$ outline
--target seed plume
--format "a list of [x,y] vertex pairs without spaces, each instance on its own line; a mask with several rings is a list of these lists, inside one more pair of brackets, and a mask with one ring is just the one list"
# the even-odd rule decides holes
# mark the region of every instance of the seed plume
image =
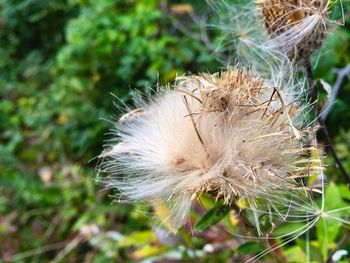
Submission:
[[101,170],[109,174],[108,185],[119,190],[121,199],[154,203],[157,199],[169,205],[172,214],[170,218],[172,226],[177,229],[185,222],[193,199],[206,192],[229,205],[242,198],[254,207],[258,199],[264,199],[266,203],[300,187],[300,182],[311,174],[319,174],[322,169],[318,160],[311,158],[309,153],[312,148],[310,143],[314,131],[310,128],[297,127],[293,122],[300,112],[300,108],[295,101],[295,97],[291,93],[287,94],[279,87],[272,86],[249,71],[236,68],[213,74],[204,74],[178,78],[172,89],[164,90],[153,100],[141,102],[137,110],[123,116],[116,126],[117,143],[112,142],[109,148],[101,155],[102,161]]

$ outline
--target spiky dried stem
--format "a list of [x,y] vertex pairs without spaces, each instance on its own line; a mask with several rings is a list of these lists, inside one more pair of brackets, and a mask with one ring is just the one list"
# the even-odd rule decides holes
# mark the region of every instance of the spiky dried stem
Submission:
[[319,122],[323,131],[327,145],[336,163],[336,165],[340,172],[344,178],[345,182],[346,182],[349,189],[350,189],[350,177],[342,163],[342,162],[338,156],[331,138],[328,131],[327,127],[325,123],[322,119],[323,118],[319,118]]

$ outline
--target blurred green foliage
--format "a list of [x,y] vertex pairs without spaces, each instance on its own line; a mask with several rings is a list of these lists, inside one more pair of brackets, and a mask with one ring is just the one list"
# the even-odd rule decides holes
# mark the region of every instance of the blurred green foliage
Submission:
[[[204,44],[179,31],[172,21],[172,15],[182,19],[192,8],[189,1],[171,1],[164,7],[165,1],[147,0],[62,0],[30,0],[14,1],[0,0],[0,180],[0,256],[2,261],[27,262],[132,262],[163,255],[190,262],[213,262],[226,262],[231,256],[242,256],[263,250],[262,245],[254,241],[237,245],[228,234],[214,231],[191,236],[190,231],[181,230],[178,237],[166,237],[163,243],[152,229],[148,206],[111,205],[110,191],[101,191],[102,186],[95,183],[95,157],[100,153],[108,131],[111,126],[109,120],[121,110],[112,103],[117,96],[117,105],[130,104],[130,93],[136,89],[143,93],[155,87],[156,83],[165,84],[174,80],[177,74],[218,70],[220,66]],[[334,67],[343,67],[350,63],[350,29],[346,27],[338,30],[328,39],[325,50],[314,73],[316,77],[324,79],[331,83],[335,82]],[[350,86],[348,81],[344,84],[329,120],[329,125],[339,153],[347,170],[350,171],[350,134],[349,130]],[[342,202],[349,202],[350,196],[333,161],[329,156],[327,176],[337,183],[330,188],[331,201],[337,198]],[[323,258],[346,233],[335,225],[329,246],[324,244],[323,234],[319,232],[315,259]],[[230,242],[232,249],[225,249],[213,254],[202,252],[203,245],[209,242]],[[302,240],[285,249],[285,254],[298,259],[297,255],[304,253]],[[206,227],[214,222],[208,216],[198,222]],[[169,13],[172,5],[176,5],[184,13]],[[227,221],[234,220],[231,214],[225,214]],[[350,242],[342,246],[350,251]],[[192,0],[202,9],[202,4]],[[198,220],[198,215],[193,215],[194,221]],[[189,23],[187,27],[197,27]]]

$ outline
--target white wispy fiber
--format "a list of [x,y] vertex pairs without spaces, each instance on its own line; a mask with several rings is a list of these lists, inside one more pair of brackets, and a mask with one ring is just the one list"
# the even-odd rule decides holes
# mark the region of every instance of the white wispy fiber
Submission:
[[173,89],[164,89],[153,99],[141,101],[136,109],[124,115],[116,125],[116,138],[101,156],[102,160],[101,171],[108,173],[108,186],[119,190],[121,200],[142,201],[153,203],[160,201],[167,204],[172,212],[168,219],[176,230],[186,221],[193,199],[204,193],[209,193],[229,205],[239,199],[244,199],[255,212],[253,216],[258,217],[260,202],[273,208],[277,202],[288,210],[291,201],[284,196],[300,189],[300,181],[311,174],[319,175],[322,171],[320,160],[310,156],[309,152],[316,149],[310,145],[314,131],[310,128],[297,127],[294,122],[301,110],[296,103],[297,98],[291,89],[283,90],[255,76],[249,71],[238,69],[230,69],[221,73],[182,77],[178,78]]
[[267,43],[270,37],[264,25],[261,20],[260,13],[255,2],[239,3],[229,3],[224,0],[215,1],[211,0],[207,0],[208,3],[212,12],[211,18],[211,23],[204,25],[210,30],[214,30],[218,36],[218,40],[215,44],[217,53],[228,54],[229,59],[233,59],[244,65],[248,65],[252,66],[254,70],[263,71],[266,67],[270,68],[282,64],[288,63],[288,60],[284,54],[278,49],[268,49],[261,43]]

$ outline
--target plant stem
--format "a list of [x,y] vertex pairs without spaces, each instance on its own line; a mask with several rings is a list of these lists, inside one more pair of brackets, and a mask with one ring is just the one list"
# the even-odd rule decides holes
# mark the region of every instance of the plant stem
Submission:
[[326,125],[323,119],[322,118],[318,118],[321,112],[321,109],[317,102],[318,96],[318,90],[315,84],[313,77],[311,65],[310,63],[307,63],[306,68],[306,73],[309,86],[311,95],[311,103],[316,105],[316,116],[325,136],[325,139],[328,147],[336,163],[337,168],[338,168],[345,180],[349,188],[350,188],[350,177],[348,173],[346,171],[341,161],[336,152],[334,145],[330,136]]

